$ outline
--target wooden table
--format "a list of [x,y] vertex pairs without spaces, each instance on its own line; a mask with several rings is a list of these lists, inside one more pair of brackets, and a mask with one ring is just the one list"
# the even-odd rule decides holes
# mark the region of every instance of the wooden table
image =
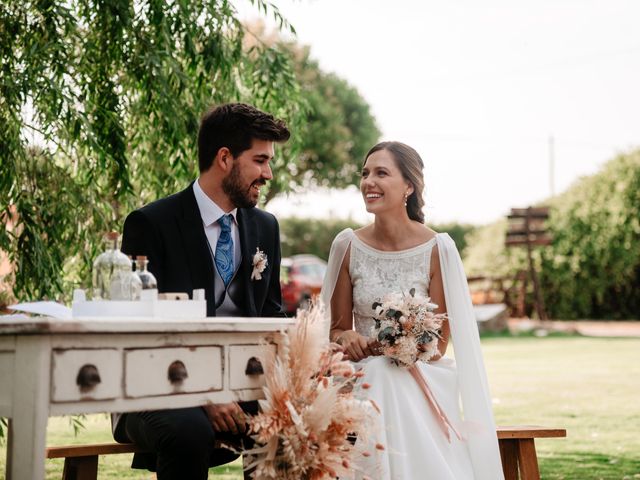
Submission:
[[191,319],[91,318],[68,320],[46,318],[0,321],[0,416],[10,418],[9,445],[7,453],[7,479],[44,479],[45,443],[48,416],[102,412],[123,412],[167,408],[178,408],[223,402],[258,399],[262,397],[263,377],[259,371],[276,353],[281,337],[280,331],[291,324],[293,320],[278,318],[223,318]]

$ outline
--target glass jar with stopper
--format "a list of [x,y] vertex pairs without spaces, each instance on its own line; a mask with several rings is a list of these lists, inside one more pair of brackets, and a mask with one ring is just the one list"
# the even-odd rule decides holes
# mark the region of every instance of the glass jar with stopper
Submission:
[[146,256],[140,255],[136,257],[137,264],[136,273],[140,279],[142,284],[142,290],[153,289],[157,289],[157,281],[155,277],[152,273],[147,270],[149,261],[148,261]]
[[94,261],[92,274],[93,282],[93,298],[96,300],[108,300],[112,299],[112,294],[115,294],[116,299],[121,298],[121,290],[124,279],[130,275],[131,269],[131,262],[129,258],[119,250],[118,244],[119,236],[118,232],[111,231],[105,235],[105,239],[106,249]]

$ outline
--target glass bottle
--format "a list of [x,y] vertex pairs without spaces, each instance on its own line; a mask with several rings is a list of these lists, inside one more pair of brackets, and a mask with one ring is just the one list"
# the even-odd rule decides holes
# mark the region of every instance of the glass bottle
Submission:
[[136,256],[137,264],[137,268],[136,272],[141,281],[142,285],[142,290],[151,289],[157,289],[157,282],[155,277],[152,273],[147,270],[148,265],[148,261],[146,256]]
[[131,260],[131,268],[129,272],[127,284],[125,288],[128,293],[128,300],[139,300],[141,295],[142,286],[142,282],[136,271],[136,260]]
[[[105,235],[106,250],[97,257],[93,265],[93,298],[96,300],[108,300],[112,298],[114,282],[116,287],[120,288],[123,278],[127,276],[131,270],[131,261],[118,249],[118,242],[119,234],[116,232],[110,232]],[[116,291],[116,297],[120,297],[119,292]]]

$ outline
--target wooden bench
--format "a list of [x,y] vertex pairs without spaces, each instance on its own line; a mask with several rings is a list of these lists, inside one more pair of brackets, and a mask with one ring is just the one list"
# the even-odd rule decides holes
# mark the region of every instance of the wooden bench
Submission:
[[[536,451],[534,442],[536,438],[551,438],[566,437],[566,429],[553,429],[535,426],[504,426],[497,429],[501,457],[505,480],[539,480],[540,478]],[[141,452],[142,450],[132,444],[105,443],[100,444],[65,446],[46,448],[46,458],[65,458],[62,480],[96,480],[98,469],[98,456],[104,455]]]
[[142,452],[140,448],[133,444],[107,443],[101,444],[75,445],[50,447],[46,448],[46,458],[65,458],[62,480],[96,480],[98,477],[98,460],[100,455],[106,455]]
[[566,429],[553,429],[536,426],[503,426],[497,428],[497,434],[499,441],[500,452],[505,480],[540,480],[540,475],[538,465],[537,456],[534,442],[536,438],[551,438],[566,437]]

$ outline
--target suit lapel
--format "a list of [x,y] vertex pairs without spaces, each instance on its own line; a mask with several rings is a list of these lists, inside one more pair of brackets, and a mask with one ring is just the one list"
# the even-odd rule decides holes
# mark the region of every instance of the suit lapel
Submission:
[[187,189],[182,192],[182,215],[178,222],[189,266],[193,288],[204,288],[207,302],[207,316],[215,316],[215,303],[213,259],[209,248],[200,213],[191,184]]
[[258,236],[257,228],[252,209],[243,209],[239,208],[237,216],[241,246],[242,261],[239,273],[243,283],[243,287],[247,295],[248,307],[248,312],[249,316],[257,316],[257,310],[255,304],[255,300],[253,287],[253,283],[250,279],[253,267],[252,260],[257,248]]

